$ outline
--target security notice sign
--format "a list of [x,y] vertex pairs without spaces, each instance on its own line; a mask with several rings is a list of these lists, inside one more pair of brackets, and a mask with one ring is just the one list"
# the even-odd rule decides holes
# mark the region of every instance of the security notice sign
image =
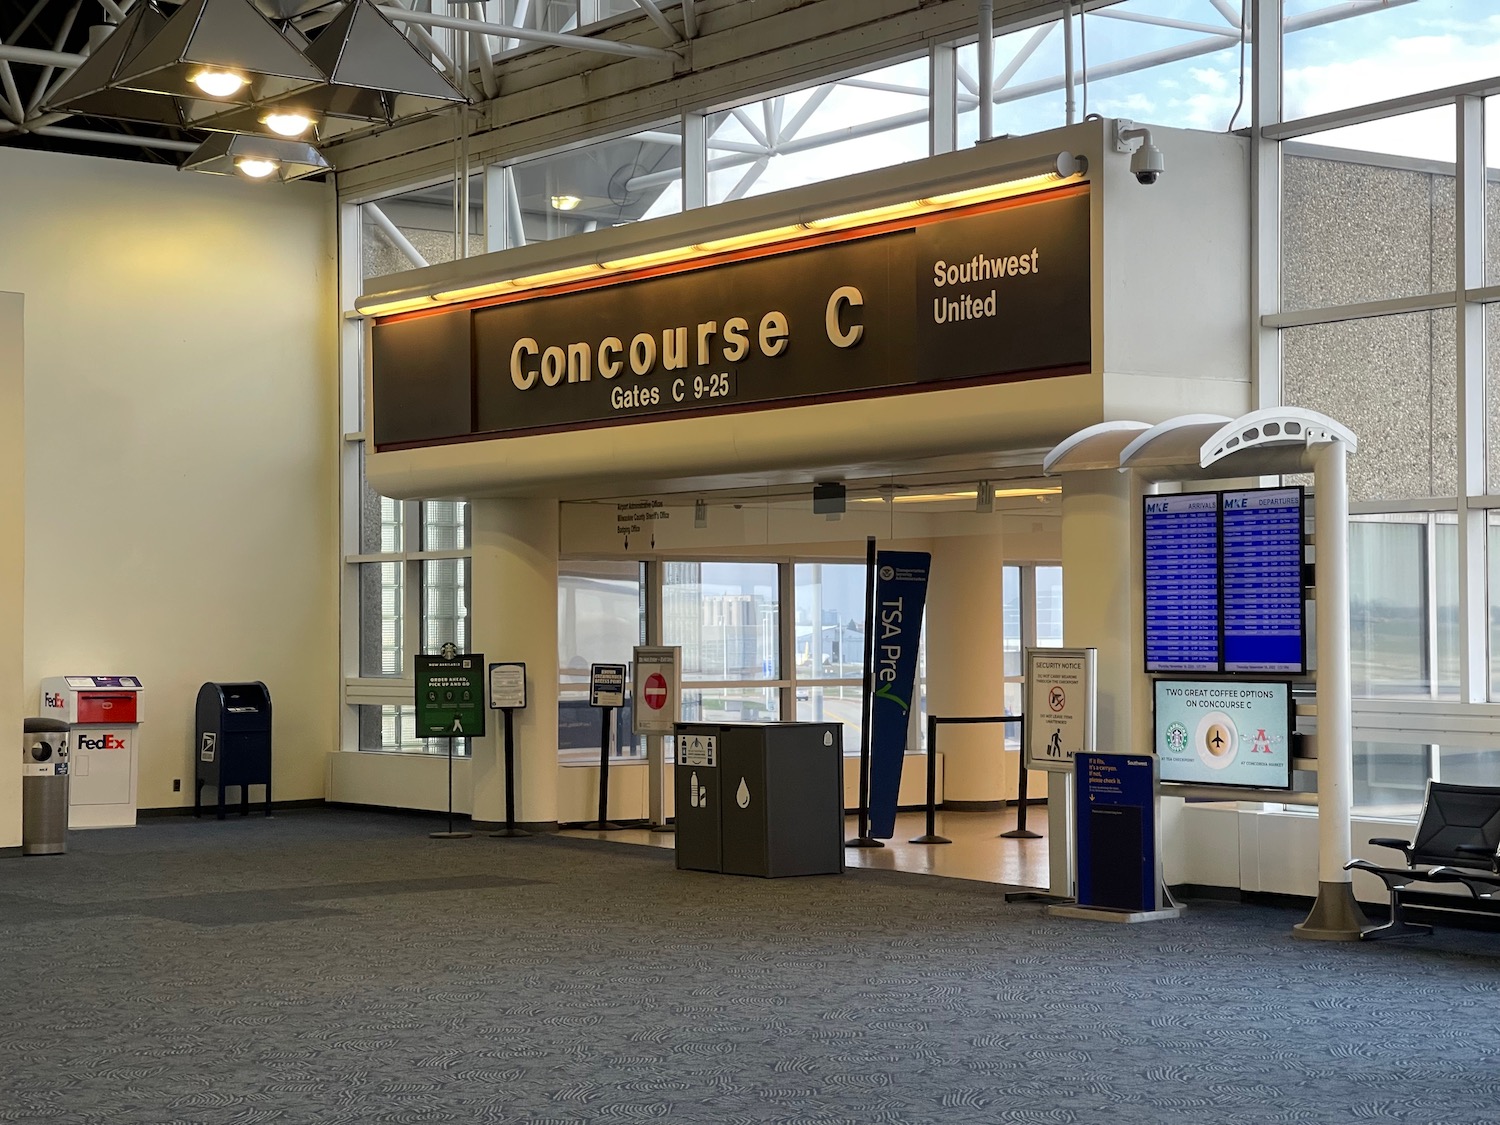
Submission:
[[416,732],[418,737],[476,737],[485,735],[485,691],[483,654],[460,654],[449,657],[418,655],[416,659]]
[[668,735],[673,733],[674,724],[680,721],[680,647],[636,646],[633,652],[634,672],[632,684],[634,733]]
[[1026,721],[1025,768],[1070,771],[1075,754],[1095,751],[1095,671],[1096,649],[1031,648],[1025,652],[1026,693],[1024,711]]

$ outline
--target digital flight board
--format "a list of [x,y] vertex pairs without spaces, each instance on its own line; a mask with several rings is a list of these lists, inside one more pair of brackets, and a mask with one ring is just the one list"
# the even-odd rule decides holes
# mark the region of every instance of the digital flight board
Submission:
[[1223,493],[1220,507],[1223,607],[1223,659],[1225,672],[1300,672],[1304,669],[1303,520],[1303,492],[1299,487]]
[[1145,558],[1144,580],[1146,671],[1219,671],[1220,663],[1219,497],[1216,492],[1146,497],[1144,526]]
[[1144,517],[1144,578],[1146,671],[1153,672],[1302,673],[1305,669],[1303,562],[1303,489],[1293,487],[1146,497]]

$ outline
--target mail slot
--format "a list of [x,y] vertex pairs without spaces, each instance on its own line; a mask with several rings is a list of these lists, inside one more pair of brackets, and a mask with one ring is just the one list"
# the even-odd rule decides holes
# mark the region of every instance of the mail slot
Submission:
[[204,785],[214,786],[217,793],[217,819],[224,819],[225,789],[238,786],[242,816],[249,813],[249,786],[264,786],[266,816],[271,816],[272,736],[272,708],[268,688],[261,682],[243,683],[204,683],[197,696],[194,804],[195,815],[201,814],[201,795]]
[[86,724],[136,723],[136,708],[137,692],[121,693],[79,691],[77,696],[77,715],[76,722]]

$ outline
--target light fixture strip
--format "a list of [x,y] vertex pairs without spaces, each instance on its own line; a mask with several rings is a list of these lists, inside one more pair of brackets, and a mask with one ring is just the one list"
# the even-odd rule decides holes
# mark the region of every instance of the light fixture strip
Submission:
[[1020,163],[996,171],[1013,173],[1012,177],[984,185],[828,216],[809,216],[791,224],[674,247],[459,288],[440,290],[424,297],[405,297],[355,304],[358,311],[365,316],[378,316],[547,288],[611,274],[630,272],[709,258],[736,251],[775,246],[828,233],[850,231],[996,201],[1055,187],[1081,178],[1088,171],[1085,159],[1065,153]]

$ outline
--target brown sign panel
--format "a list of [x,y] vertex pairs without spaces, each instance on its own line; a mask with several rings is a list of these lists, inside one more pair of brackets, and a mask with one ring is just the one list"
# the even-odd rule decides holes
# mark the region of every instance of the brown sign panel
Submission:
[[[891,232],[609,286],[446,314],[471,318],[472,362],[465,380],[454,364],[456,334],[438,343],[426,317],[384,322],[374,329],[376,445],[627,423],[689,411],[762,408],[808,400],[888,393],[939,383],[1078,372],[1091,364],[1089,196],[1074,191]],[[412,394],[441,395],[448,434],[433,433],[436,410],[412,411]],[[473,405],[472,424],[459,425],[456,379]]]

